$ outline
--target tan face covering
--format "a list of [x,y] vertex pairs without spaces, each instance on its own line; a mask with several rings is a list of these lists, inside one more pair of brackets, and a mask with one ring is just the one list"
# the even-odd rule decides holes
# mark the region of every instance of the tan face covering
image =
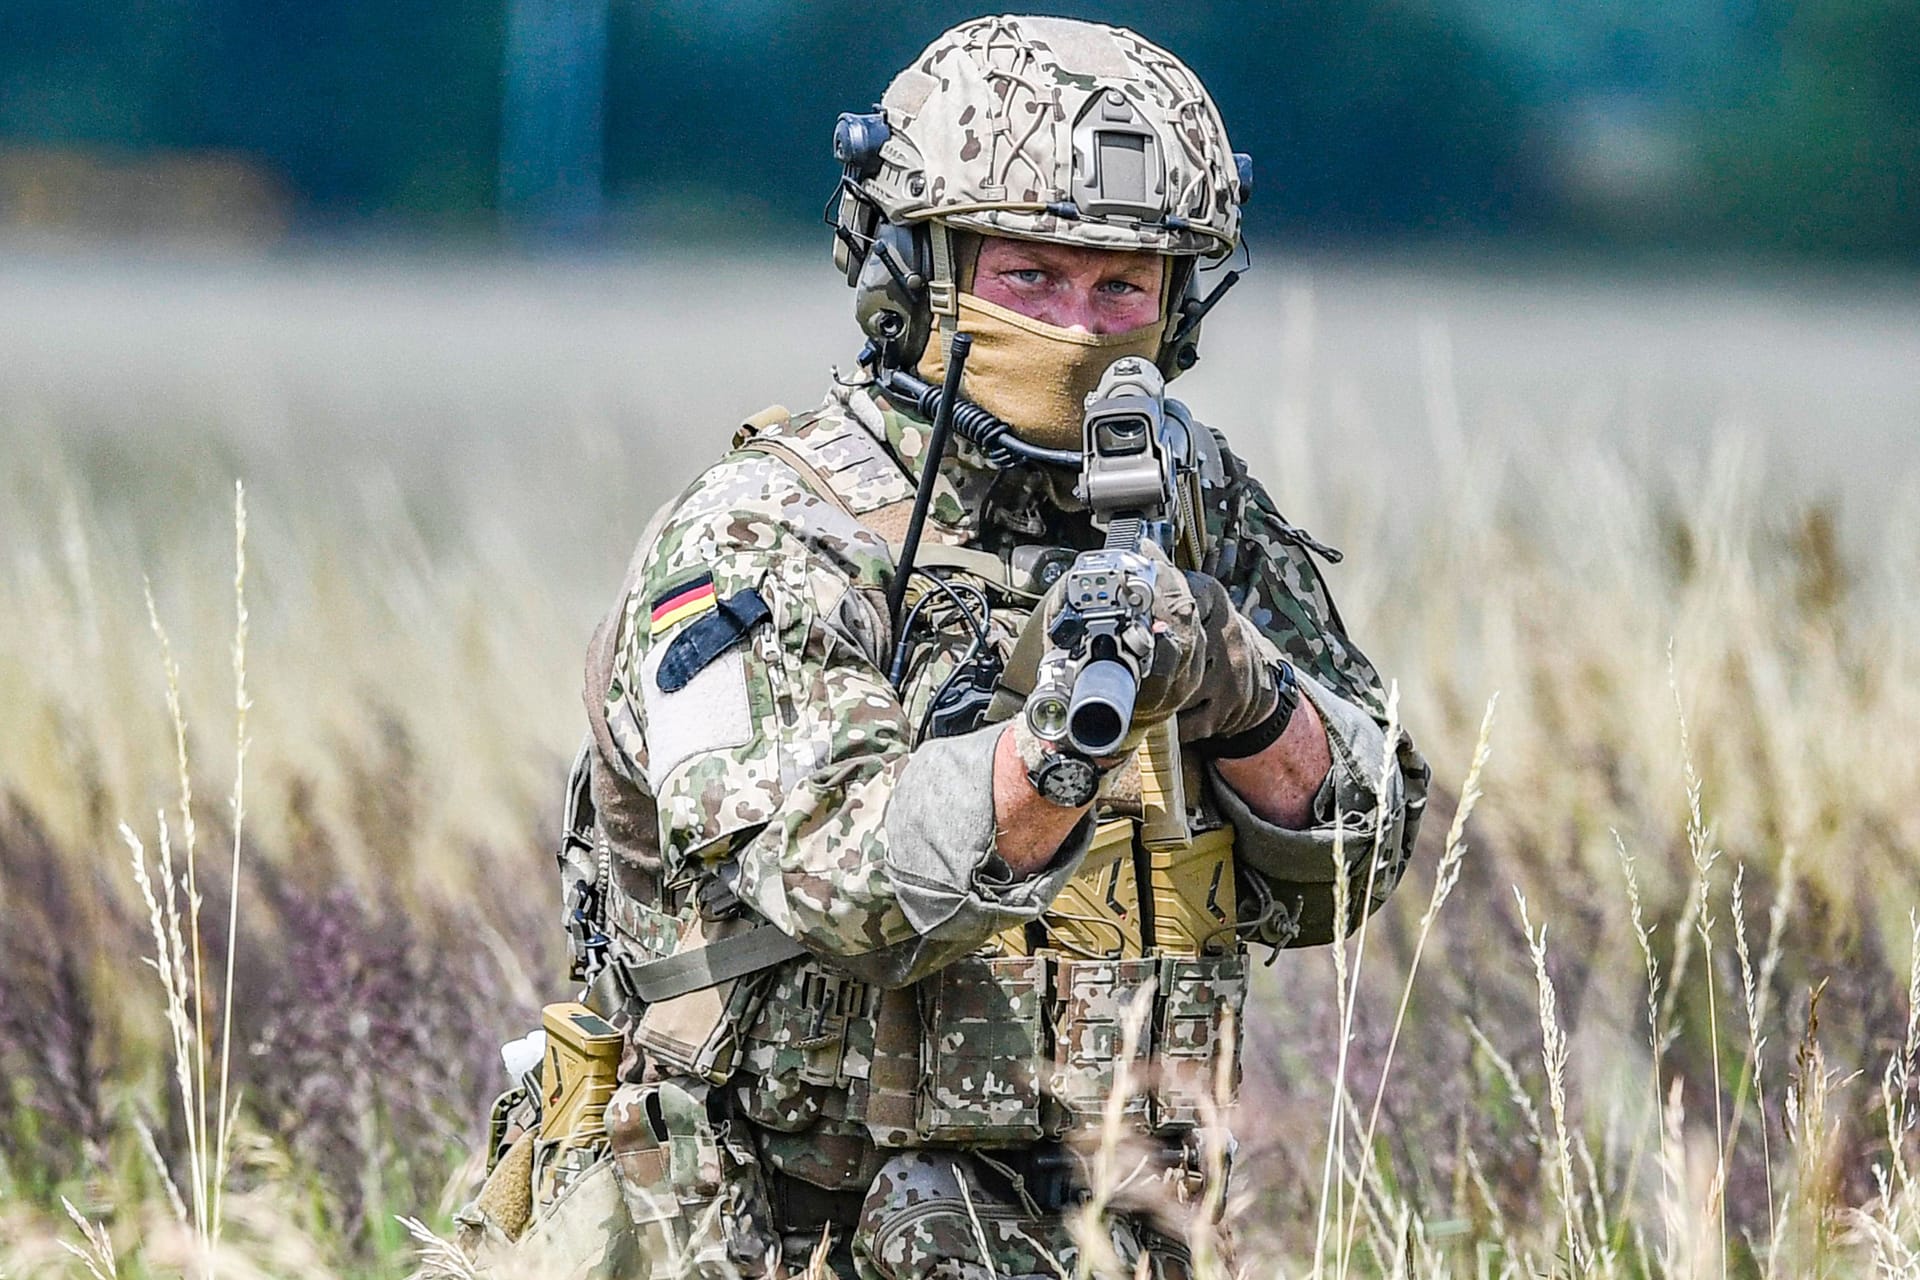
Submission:
[[[1165,327],[1164,315],[1151,324],[1120,333],[1097,335],[1051,326],[965,292],[958,293],[959,330],[974,338],[963,374],[961,393],[1008,423],[1020,438],[1041,447],[1078,450],[1082,445],[1084,401],[1112,362],[1125,356],[1156,357]],[[919,376],[938,385],[945,375],[947,330],[934,332],[918,365]]]

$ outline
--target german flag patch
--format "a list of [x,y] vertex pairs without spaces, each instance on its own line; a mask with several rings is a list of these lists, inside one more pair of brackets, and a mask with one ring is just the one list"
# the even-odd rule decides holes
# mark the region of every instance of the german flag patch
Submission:
[[693,579],[666,589],[652,601],[650,615],[650,635],[657,636],[679,623],[714,608],[716,604],[716,596],[711,573],[703,573]]

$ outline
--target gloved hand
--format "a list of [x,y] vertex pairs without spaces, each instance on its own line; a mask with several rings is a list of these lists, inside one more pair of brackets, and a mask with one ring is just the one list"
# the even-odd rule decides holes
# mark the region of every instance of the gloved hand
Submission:
[[[1200,625],[1200,612],[1187,577],[1175,568],[1157,545],[1144,542],[1139,553],[1157,563],[1156,589],[1148,631],[1151,647],[1144,660],[1130,728],[1123,750],[1131,749],[1145,730],[1162,722],[1189,704],[1197,696],[1207,664],[1205,648],[1207,637]],[[1049,632],[1063,606],[1064,581],[1055,583],[1030,622]],[[1035,688],[1043,689],[1054,682],[1067,661],[1066,655],[1049,647],[1039,666]]]
[[1244,615],[1235,609],[1223,584],[1205,573],[1189,572],[1184,576],[1197,606],[1199,628],[1203,635],[1204,667],[1189,701],[1179,708],[1179,733],[1183,742],[1202,744],[1243,734],[1261,725],[1278,708],[1282,694],[1276,674],[1282,658],[1274,644]]

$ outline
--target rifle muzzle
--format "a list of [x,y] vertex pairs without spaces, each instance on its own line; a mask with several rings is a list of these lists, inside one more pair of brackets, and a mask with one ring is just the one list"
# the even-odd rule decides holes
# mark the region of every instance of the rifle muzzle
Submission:
[[1091,756],[1104,756],[1114,753],[1126,737],[1131,725],[1138,688],[1137,679],[1130,668],[1116,659],[1101,659],[1086,664],[1078,674],[1067,710],[1067,742],[1075,749]]

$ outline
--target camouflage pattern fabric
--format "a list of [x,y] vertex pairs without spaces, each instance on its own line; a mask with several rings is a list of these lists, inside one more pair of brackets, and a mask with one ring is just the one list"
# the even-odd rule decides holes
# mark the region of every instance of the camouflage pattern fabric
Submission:
[[1062,963],[1055,983],[1060,1010],[1056,1023],[1056,1064],[1050,1091],[1053,1097],[1087,1127],[1097,1125],[1119,1082],[1122,1067],[1126,1066],[1133,1087],[1121,1106],[1120,1117],[1129,1124],[1144,1126],[1148,1120],[1150,1096],[1144,1086],[1149,1044],[1143,1036],[1136,1045],[1133,1060],[1123,1063],[1124,1028],[1129,1009],[1148,987],[1158,982],[1159,961],[1152,957],[1128,959],[1069,960]]
[[[996,1277],[1017,1280],[1074,1274],[1080,1250],[1064,1219],[1018,1203],[1014,1195],[991,1188],[976,1161],[956,1153],[916,1152],[893,1157],[881,1170],[868,1193],[853,1239],[853,1253],[864,1280],[992,1280]],[[1142,1250],[1124,1222],[1115,1220],[1116,1250],[1129,1264]]]
[[624,1084],[608,1103],[606,1118],[611,1163],[634,1245],[628,1252],[638,1260],[620,1275],[685,1277],[689,1280],[744,1280],[776,1274],[782,1249],[752,1146],[713,1123],[704,1090],[661,1081],[651,1085]]
[[[881,525],[909,499],[927,428],[862,385],[842,385],[818,408],[763,433],[709,469],[673,502],[640,548],[625,596],[605,629],[608,677],[589,692],[616,758],[609,784],[633,793],[626,812],[658,814],[646,851],[678,893],[721,881],[749,910],[799,940],[812,954],[772,970],[725,1097],[733,1161],[838,1193],[869,1193],[856,1250],[864,1275],[906,1275],[931,1246],[961,1275],[979,1259],[969,1220],[963,1248],[942,1236],[956,1227],[950,1209],[958,1156],[924,1148],[986,1140],[1017,1148],[1051,1131],[1060,1092],[1083,1107],[1112,1075],[1099,1050],[1118,1052],[1118,1011],[1147,974],[1032,971],[1038,960],[977,950],[1014,923],[1039,919],[1073,867],[1016,882],[992,854],[990,801],[978,849],[956,861],[916,861],[888,807],[929,763],[990,796],[988,759],[997,728],[919,744],[920,712],[963,652],[956,625],[911,647],[903,690],[885,678],[892,640],[883,602],[894,560]],[[1212,548],[1204,568],[1301,674],[1302,690],[1326,721],[1336,761],[1307,831],[1274,829],[1217,786],[1215,798],[1249,856],[1240,865],[1295,911],[1294,945],[1343,933],[1330,918],[1335,822],[1343,827],[1347,875],[1376,892],[1355,895],[1356,919],[1394,885],[1412,847],[1424,798],[1426,766],[1403,731],[1387,753],[1385,697],[1376,671],[1345,634],[1304,533],[1290,525],[1222,441],[1210,465],[1204,508]],[[1020,546],[1083,548],[1099,544],[1062,476],[990,470],[964,445],[942,465],[927,541],[1007,557]],[[1155,1050],[1181,1060],[1163,1098],[1129,1112],[1190,1124],[1244,996],[1244,950],[1143,963],[1162,993]],[[1014,1205],[993,1224],[997,1272],[1019,1275],[1059,1242],[1057,1216],[1035,1225]],[[1008,651],[1038,600],[977,579],[994,600],[993,644]],[[785,1228],[743,1212],[728,1225],[750,1255]],[[667,690],[659,675],[676,649],[701,663],[684,688]],[[880,1230],[887,1205],[911,1210],[909,1224]],[[1379,866],[1369,855],[1384,801]],[[725,617],[757,619],[731,633]],[[1382,788],[1382,755],[1397,762]]]
[[[896,986],[924,976],[1013,922],[1008,913],[1035,919],[1060,884],[1045,880],[997,885],[988,877],[946,886],[979,908],[936,939],[917,924],[909,897],[927,886],[898,878],[903,859],[886,823],[888,803],[908,769],[914,724],[887,678],[883,592],[892,564],[885,542],[836,503],[820,498],[786,462],[742,450],[708,471],[683,494],[649,549],[638,583],[623,606],[618,658],[606,696],[605,721],[657,803],[661,855],[667,880],[685,882],[725,860],[733,867],[732,890],[757,913],[811,948]],[[652,615],[694,582],[706,582],[716,602],[752,594],[767,603],[769,619],[714,658],[685,690],[669,693],[659,686],[656,671],[682,630],[700,625],[697,614],[662,627]],[[879,500],[909,484],[896,463],[887,475],[868,475],[870,454],[851,454],[840,478],[855,497]],[[852,427],[830,407],[794,427],[832,440]],[[944,675],[937,665],[926,666],[927,679]]]
[[1045,1045],[1043,1026],[1047,970],[1040,956],[1011,957],[968,957],[949,965],[920,985],[923,1035],[922,1062],[927,1081],[919,1127],[929,1141],[956,1140],[997,1146],[1043,1137],[1041,1119],[1042,1087],[1034,1071]]
[[554,1203],[543,1206],[527,1230],[510,1237],[494,1222],[475,1216],[472,1206],[459,1217],[459,1243],[468,1258],[472,1275],[488,1280],[644,1280],[671,1272],[655,1270],[623,1202],[617,1174],[611,1161],[601,1160],[568,1186]]
[[[1219,1041],[1222,1026],[1238,1026],[1245,1000],[1246,968],[1244,951],[1193,957],[1163,956],[1160,985],[1163,997],[1158,1006],[1159,1023],[1154,1036],[1157,1080],[1153,1100],[1155,1123],[1163,1128],[1204,1124],[1208,1102],[1221,1095],[1215,1075],[1220,1066]],[[1236,1077],[1240,1066],[1237,1051],[1230,1064]],[[1228,1081],[1227,1097],[1233,1096],[1232,1081]]]
[[[895,224],[933,218],[971,230],[1097,247],[1220,256],[1236,244],[1240,218],[1235,165],[1220,114],[1198,78],[1171,53],[1129,30],[1071,19],[994,15],[963,24],[942,35],[891,82],[880,104],[893,135],[881,151],[881,170],[862,185]],[[1152,141],[1142,148],[1152,213],[1117,216],[1076,204],[1074,145],[1083,120],[1143,127]]]

